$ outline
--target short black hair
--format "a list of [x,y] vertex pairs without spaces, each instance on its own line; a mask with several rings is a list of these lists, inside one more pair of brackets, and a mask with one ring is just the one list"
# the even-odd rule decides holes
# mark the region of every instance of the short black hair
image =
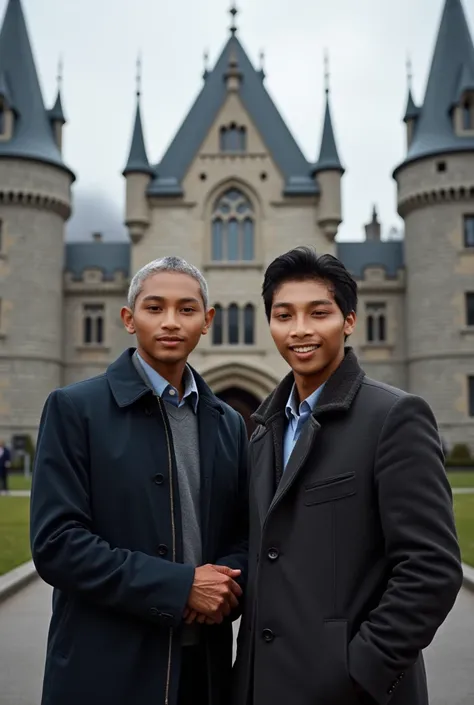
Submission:
[[351,312],[356,312],[358,299],[357,284],[341,261],[335,257],[329,254],[318,255],[312,247],[300,246],[276,258],[268,267],[265,273],[262,292],[267,318],[270,322],[272,305],[275,292],[285,281],[302,281],[312,279],[326,282],[331,288],[336,303],[342,312],[345,320]]

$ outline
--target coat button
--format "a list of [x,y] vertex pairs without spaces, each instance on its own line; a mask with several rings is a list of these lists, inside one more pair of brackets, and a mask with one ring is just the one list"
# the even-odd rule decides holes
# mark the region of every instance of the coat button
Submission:
[[264,629],[262,633],[262,637],[267,643],[271,643],[274,639],[274,633],[269,629]]
[[159,615],[159,610],[157,608],[153,607],[149,609],[150,615],[155,616]]
[[162,485],[164,482],[164,475],[160,473],[154,476],[154,480],[155,484],[160,485]]
[[168,547],[166,545],[162,544],[160,544],[158,548],[158,553],[160,556],[164,556],[167,555],[168,551]]
[[275,548],[270,548],[268,551],[268,558],[272,561],[274,561],[278,559],[279,555],[279,551]]

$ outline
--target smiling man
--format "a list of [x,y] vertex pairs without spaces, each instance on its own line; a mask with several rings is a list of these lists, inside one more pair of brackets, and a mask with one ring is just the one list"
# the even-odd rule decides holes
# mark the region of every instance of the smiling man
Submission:
[[43,690],[42,705],[210,705],[228,705],[232,659],[232,618],[237,617],[247,564],[247,529],[246,430],[243,420],[234,410],[216,398],[200,376],[187,363],[187,358],[210,327],[215,312],[209,308],[207,284],[199,271],[179,258],[170,257],[147,264],[132,280],[122,318],[128,332],[136,336],[137,346],[124,352],[102,375],[53,392],[46,402],[40,426],[31,500],[31,538],[33,559],[41,577],[55,588]]
[[426,678],[421,654],[451,609],[461,585],[462,573],[450,494],[436,422],[426,401],[366,377],[346,341],[356,326],[357,285],[341,262],[330,255],[317,256],[310,248],[298,248],[276,259],[267,269],[263,286],[263,299],[273,341],[292,370],[254,415],[258,426],[249,444],[250,490],[249,579],[235,674],[234,705],[400,705],[428,705]]

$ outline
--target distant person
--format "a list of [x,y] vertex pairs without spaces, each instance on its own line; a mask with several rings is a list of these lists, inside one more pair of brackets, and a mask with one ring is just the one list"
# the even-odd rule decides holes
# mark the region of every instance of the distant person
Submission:
[[4,494],[8,493],[9,489],[8,480],[8,476],[11,465],[11,455],[10,451],[3,440],[0,440],[0,493]]
[[209,308],[207,284],[199,271],[179,258],[169,257],[149,263],[134,276],[129,289],[128,304],[121,313],[126,330],[136,336],[137,348],[128,349],[100,376],[52,392],[46,403],[40,425],[31,500],[31,538],[33,559],[40,576],[55,588],[43,688],[42,705],[229,705],[232,661],[232,619],[237,617],[246,575],[247,551],[247,433],[242,417],[214,395],[201,377],[186,363],[189,355],[210,328],[215,309]]
[[254,414],[258,426],[251,439],[249,452],[250,506],[249,577],[238,648],[233,705],[428,705],[428,696],[422,650],[429,645],[454,604],[463,579],[454,521],[451,492],[444,468],[439,432],[431,409],[423,399],[367,377],[346,341],[356,327],[357,285],[341,262],[329,254],[318,256],[309,248],[298,248],[275,259],[266,270],[263,286],[264,305],[275,345],[292,370]]

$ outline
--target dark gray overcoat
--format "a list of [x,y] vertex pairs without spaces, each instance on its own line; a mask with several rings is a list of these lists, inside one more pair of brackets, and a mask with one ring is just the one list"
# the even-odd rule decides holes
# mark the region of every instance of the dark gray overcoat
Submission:
[[461,585],[462,573],[450,493],[435,419],[426,401],[365,377],[349,347],[343,362],[326,384],[319,403],[303,430],[282,476],[282,441],[285,425],[284,409],[294,379],[290,374],[254,414],[258,424],[249,448],[250,500],[249,579],[245,611],[239,635],[238,656],[235,671],[234,705],[354,705],[362,703],[401,705],[426,705],[428,701],[422,649],[427,646],[452,607]]
[[[175,705],[180,676],[182,619],[194,575],[194,567],[182,563],[183,552],[179,491],[172,438],[164,403],[152,393],[134,367],[131,348],[109,367],[105,374],[53,392],[46,403],[40,425],[31,501],[31,536],[33,560],[41,577],[55,588],[46,659],[42,705]],[[234,410],[216,398],[198,374],[194,372],[199,392],[198,416],[201,476],[201,523],[204,563],[220,563],[242,570],[242,583],[245,579],[247,556],[247,439],[244,421]],[[230,618],[221,625],[203,627],[202,635],[207,654],[207,667],[212,705],[229,705],[232,659],[232,628]]]

